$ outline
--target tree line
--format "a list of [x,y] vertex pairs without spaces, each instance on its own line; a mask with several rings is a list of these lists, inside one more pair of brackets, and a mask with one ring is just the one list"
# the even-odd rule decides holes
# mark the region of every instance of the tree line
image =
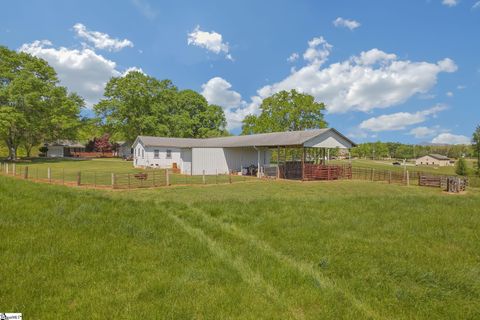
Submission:
[[404,144],[396,142],[379,142],[360,143],[357,147],[352,148],[351,155],[354,157],[370,159],[413,159],[430,154],[438,154],[453,158],[459,158],[466,157],[468,158],[476,156],[475,146],[469,145],[424,145]]
[[[8,148],[9,158],[16,159],[18,146],[23,146],[29,157],[33,147],[60,139],[77,139],[106,144],[105,139],[133,141],[138,135],[193,138],[215,137],[228,135],[224,111],[220,106],[211,104],[198,92],[191,90],[180,90],[169,79],[161,80],[137,71],[130,72],[125,75],[111,78],[104,89],[104,97],[93,107],[95,118],[83,118],[79,115],[85,106],[84,99],[75,93],[69,93],[65,87],[60,86],[56,72],[45,60],[0,46],[0,137]],[[247,115],[243,121],[242,134],[247,134],[324,128],[328,125],[324,118],[325,104],[315,101],[314,97],[294,90],[282,91],[264,99],[259,107],[259,115]],[[378,142],[361,144],[351,150],[351,154],[355,157],[376,159],[387,158],[410,159],[430,153],[438,153],[454,158],[477,156],[480,164],[480,125],[472,136],[473,146],[452,145],[448,146],[424,146]]]

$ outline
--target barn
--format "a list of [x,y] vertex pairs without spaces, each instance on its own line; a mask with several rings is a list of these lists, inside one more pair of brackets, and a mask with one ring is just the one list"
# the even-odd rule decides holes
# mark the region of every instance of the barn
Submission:
[[[270,167],[283,167],[285,177],[299,178],[304,175],[305,164],[325,164],[328,159],[329,150],[338,148],[347,149],[354,147],[355,143],[333,128],[311,130],[282,132],[200,139],[140,136],[133,142],[133,165],[138,168],[172,168],[183,174],[195,175],[208,174],[231,174],[231,173],[260,175],[266,173]],[[272,166],[272,158],[275,154],[274,163]],[[297,171],[300,166],[302,172]]]
[[415,160],[416,164],[416,165],[445,166],[450,166],[454,165],[454,161],[447,157],[443,155],[437,154],[430,154],[418,158]]

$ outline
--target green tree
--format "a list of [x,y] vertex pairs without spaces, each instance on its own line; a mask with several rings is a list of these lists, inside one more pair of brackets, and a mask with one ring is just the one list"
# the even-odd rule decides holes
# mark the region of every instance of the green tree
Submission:
[[466,162],[464,158],[459,158],[456,164],[456,166],[455,171],[457,175],[459,175],[463,176],[467,175],[467,166]]
[[204,137],[222,135],[226,134],[225,127],[226,123],[223,111],[220,107],[209,105],[203,96],[192,90],[179,91],[170,80],[159,80],[139,72],[130,72],[126,76],[113,78],[107,83],[103,99],[93,108],[105,127],[105,131],[117,137],[132,141],[139,135],[148,135],[186,137]]
[[177,137],[197,137],[201,138],[225,135],[226,119],[222,108],[215,105],[209,105],[206,99],[200,94],[192,90],[183,90],[178,93],[176,99],[176,103],[171,106],[169,113],[169,135]]
[[310,95],[297,92],[295,89],[290,91],[282,91],[271,96],[263,100],[260,106],[260,114],[257,116],[253,115],[249,115],[244,119],[242,129],[242,134],[264,133],[269,132],[291,131],[320,128],[325,128],[327,124],[322,113],[325,109],[325,105],[322,103],[315,102],[314,97]]
[[472,137],[472,141],[474,152],[477,158],[477,173],[479,173],[480,175],[480,125],[478,125]]
[[25,53],[18,53],[0,45],[0,137],[8,147],[10,159],[16,159],[17,150],[20,145],[24,144],[28,157],[33,146],[37,145],[44,141],[62,138],[70,138],[74,136],[79,124],[79,114],[84,102],[77,94],[68,94],[66,88],[58,86],[58,80],[55,70],[45,61]]

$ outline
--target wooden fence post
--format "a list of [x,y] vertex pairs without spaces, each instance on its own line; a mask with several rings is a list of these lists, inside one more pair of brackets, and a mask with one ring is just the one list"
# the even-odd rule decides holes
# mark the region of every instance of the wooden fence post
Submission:
[[65,170],[66,169],[62,168],[62,185],[66,184],[65,183]]
[[406,174],[406,183],[408,187],[410,185],[409,172],[407,169]]
[[155,184],[155,171],[156,173],[155,169],[152,173],[153,175],[153,182],[152,180],[153,187],[157,186]]
[[203,170],[202,173],[202,180],[203,184],[206,184],[205,174],[205,170]]
[[116,178],[115,173],[111,173],[111,183],[112,189],[115,189],[116,183]]
[[376,169],[372,168],[371,173],[371,181],[374,181],[375,170]]
[[389,184],[391,184],[392,174],[390,170],[389,173]]
[[215,183],[218,184],[218,169],[216,169],[215,179]]
[[26,166],[24,172],[24,179],[28,179],[28,166]]
[[6,165],[5,170],[6,175],[10,174],[9,173],[9,164],[8,163],[4,164]]
[[166,180],[166,186],[169,186],[170,185],[169,176],[169,172],[168,167],[166,170],[165,168]]
[[230,172],[229,173],[229,182],[231,185],[232,181],[232,176]]
[[94,172],[94,188],[96,188],[96,183],[97,185],[96,180],[97,182],[96,176],[96,172]]
[[51,169],[49,166],[47,169],[47,178],[49,182],[50,184],[51,182]]
[[131,187],[131,179],[130,174],[129,172],[127,176],[128,180],[128,189],[132,188]]
[[12,165],[12,172],[13,176],[16,176],[16,165],[14,162]]
[[78,171],[77,176],[77,186],[80,186],[81,184],[81,171]]

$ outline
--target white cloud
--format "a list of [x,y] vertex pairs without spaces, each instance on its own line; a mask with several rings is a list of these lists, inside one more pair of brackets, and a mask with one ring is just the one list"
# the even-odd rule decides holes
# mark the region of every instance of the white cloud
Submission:
[[[369,50],[342,62],[334,63],[324,68],[322,66],[328,58],[333,47],[322,37],[317,37],[308,42],[308,47],[303,55],[306,65],[297,70],[292,69],[290,74],[280,81],[263,87],[257,90],[257,95],[251,97],[250,103],[242,102],[241,106],[227,108],[230,127],[238,126],[247,114],[258,114],[260,105],[263,99],[283,90],[295,89],[300,92],[311,94],[318,101],[325,102],[328,113],[344,113],[350,111],[359,111],[368,112],[377,108],[385,108],[400,104],[415,95],[426,95],[431,88],[436,84],[438,74],[442,72],[454,72],[457,68],[453,60],[446,58],[436,63],[422,62],[414,62],[407,60],[399,60],[395,54],[384,52],[378,49]],[[221,92],[231,90],[231,85],[227,88],[220,86],[220,81],[213,81],[210,85],[216,84],[215,88]],[[207,100],[215,101],[212,94]],[[221,96],[219,92],[215,91],[215,96]],[[202,87],[207,95],[207,91]]]
[[86,104],[90,107],[100,99],[102,98],[105,86],[111,77],[122,76],[121,72],[117,70],[117,66],[115,62],[107,59],[89,48],[77,49],[70,49],[63,47],[54,48],[49,40],[42,40],[29,43],[23,44],[19,50],[40,58],[44,59],[56,70],[61,84],[70,90],[77,93],[85,99]]
[[131,1],[138,11],[149,20],[153,20],[157,17],[157,12],[153,9],[148,1],[144,0],[131,0]]
[[136,71],[137,72],[141,72],[139,73],[145,74],[145,73],[142,68],[134,67],[130,67],[126,69],[122,74],[123,77],[127,75],[128,73]]
[[121,39],[111,38],[108,34],[95,31],[91,31],[86,28],[86,26],[80,23],[78,23],[73,26],[73,28],[79,37],[93,44],[95,48],[100,49],[104,49],[110,51],[118,51],[126,47],[133,47],[133,43],[127,39],[119,40]]
[[202,95],[206,98],[209,103],[221,106],[224,110],[227,121],[227,129],[240,128],[244,117],[250,114],[254,114],[256,110],[246,103],[238,92],[232,90],[232,85],[224,79],[220,77],[214,77],[204,84],[202,86]]
[[359,128],[369,130],[375,132],[400,130],[404,129],[408,126],[416,124],[421,123],[427,120],[429,116],[433,116],[437,113],[441,111],[446,109],[446,107],[442,105],[438,105],[431,108],[413,113],[404,112],[400,112],[392,114],[386,115],[382,115],[377,117],[373,117],[364,121],[360,123]]
[[456,6],[460,1],[458,0],[442,0],[442,4],[450,7]]
[[223,38],[221,34],[214,31],[210,32],[200,30],[200,26],[197,25],[195,29],[190,33],[189,32],[187,41],[188,45],[192,45],[204,48],[216,54],[225,53],[225,57],[230,60],[234,60],[229,52],[229,43],[223,42]]
[[353,30],[361,26],[362,25],[358,22],[354,20],[345,19],[341,17],[339,17],[333,21],[334,26],[339,27],[345,27],[351,30]]
[[298,53],[296,52],[295,52],[291,54],[287,59],[288,62],[295,62],[300,57]]
[[[385,108],[400,104],[417,94],[425,94],[436,84],[438,74],[442,72],[454,72],[457,68],[453,60],[446,58],[436,63],[424,62],[414,62],[407,60],[399,60],[395,54],[386,53],[378,49],[372,49],[345,61],[332,64],[324,68],[320,68],[328,57],[332,48],[323,38],[314,38],[309,44],[308,48],[304,55],[307,64],[299,69],[295,70],[281,81],[261,88],[256,92],[260,100],[282,90],[294,89],[314,96],[317,101],[325,102],[328,113],[342,113],[353,110],[367,112],[377,108]],[[322,44],[320,49],[315,46]]]
[[471,144],[471,143],[470,139],[466,136],[462,135],[457,135],[449,133],[442,133],[437,136],[437,137],[433,138],[431,142],[433,143],[440,144]]
[[472,7],[472,9],[476,9],[480,8],[480,1],[477,1]]
[[227,109],[232,108],[236,108],[242,105],[242,99],[239,93],[231,89],[232,85],[221,77],[214,77],[206,83],[202,85],[202,95],[206,98],[209,103],[218,105],[223,107]]
[[383,64],[394,60],[398,57],[394,54],[388,54],[378,49],[375,48],[368,51],[360,53],[360,56],[354,58],[355,62],[360,65],[364,65],[368,66],[370,65],[374,65],[378,63],[383,63]]
[[453,97],[454,95],[455,94],[451,91],[447,91],[449,92],[446,92],[446,96],[449,97]]
[[419,126],[421,127],[417,127],[410,130],[409,134],[414,136],[416,139],[430,137],[436,134],[437,133],[437,129],[435,128],[431,128],[423,126]]
[[323,37],[314,38],[308,42],[308,49],[304,52],[303,56],[304,60],[305,60],[314,65],[320,66],[326,62],[331,51],[333,46],[328,43]]

